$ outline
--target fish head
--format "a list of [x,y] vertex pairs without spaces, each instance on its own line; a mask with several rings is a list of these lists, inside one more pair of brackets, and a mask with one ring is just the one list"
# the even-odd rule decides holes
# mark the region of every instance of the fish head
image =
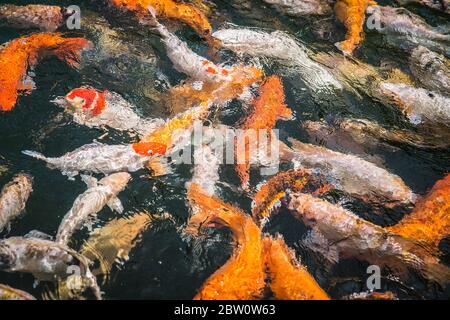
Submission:
[[163,155],[165,154],[167,149],[167,145],[162,143],[156,142],[140,142],[132,145],[133,148],[136,153],[140,155],[145,156]]
[[102,179],[100,182],[103,185],[109,185],[115,191],[119,192],[124,189],[126,185],[127,185],[131,178],[130,174],[126,172],[118,172],[120,173],[115,173],[108,176]]
[[93,116],[98,115],[102,112],[105,107],[106,103],[105,98],[105,93],[95,89],[91,88],[76,88],[67,94],[64,98],[65,102],[65,106],[71,109],[75,112],[85,111],[89,111]]

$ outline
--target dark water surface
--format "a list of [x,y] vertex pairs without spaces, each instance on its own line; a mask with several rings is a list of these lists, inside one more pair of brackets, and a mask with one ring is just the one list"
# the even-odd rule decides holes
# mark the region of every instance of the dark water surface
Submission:
[[[102,135],[105,131],[78,126],[49,101],[81,85],[88,85],[117,92],[136,106],[141,114],[151,117],[169,117],[160,96],[170,85],[175,85],[185,77],[173,70],[157,37],[126,19],[120,19],[99,10],[102,6],[86,1],[9,1],[17,4],[40,3],[63,5],[77,4],[82,7],[83,27],[73,34],[86,36],[96,44],[96,50],[86,55],[81,70],[74,70],[54,58],[45,59],[34,69],[36,88],[29,96],[20,96],[14,111],[0,115],[0,167],[6,166],[6,172],[0,172],[0,187],[19,171],[34,175],[34,190],[28,202],[25,215],[13,223],[9,236],[23,235],[34,229],[54,235],[62,218],[72,205],[75,198],[87,188],[81,180],[70,181],[57,170],[50,170],[42,162],[33,160],[21,154],[22,149],[36,150],[50,156],[60,155],[88,143]],[[206,278],[226,262],[232,251],[229,234],[226,230],[212,230],[210,237],[197,241],[182,239],[179,229],[186,223],[189,213],[185,197],[185,182],[190,179],[190,167],[182,166],[171,175],[161,178],[149,178],[144,170],[133,174],[133,180],[119,196],[128,214],[144,210],[155,213],[168,212],[174,218],[170,221],[156,221],[143,235],[142,240],[130,254],[130,259],[121,265],[115,265],[108,281],[102,288],[107,299],[191,299]],[[317,120],[333,116],[366,118],[387,126],[409,127],[398,112],[364,97],[360,99],[348,93],[338,97],[314,99],[306,87],[294,76],[283,77],[288,104],[296,113],[296,120],[281,122],[277,125],[283,137],[290,136],[305,140],[305,133],[299,128],[302,120]],[[298,245],[307,227],[282,210],[265,228],[266,232],[283,234],[288,244],[295,249],[311,272],[326,291],[335,298],[354,292],[364,291],[367,264],[354,260],[344,260],[333,266],[328,265],[313,253]],[[239,1],[224,1],[214,0],[212,13],[210,18],[215,30],[227,21],[239,25],[285,30],[295,35],[313,49],[319,51],[335,51],[333,43],[325,39],[317,39],[312,30],[319,22],[302,18],[294,19],[282,16],[259,0],[251,1],[251,9],[240,8]],[[423,150],[401,147],[377,147],[372,155],[382,159],[384,167],[401,177],[416,193],[423,194],[450,169],[450,150]],[[403,284],[389,278],[386,270],[382,283],[384,289],[392,290],[402,298],[432,298],[449,299],[450,293],[418,278],[413,283]],[[368,33],[365,42],[355,54],[364,61],[377,65],[387,61],[404,67],[408,57],[406,53],[382,47],[379,36]],[[0,282],[23,289],[40,298],[45,289],[44,284],[35,284],[33,276],[25,274],[10,274],[1,272]],[[188,27],[178,29],[177,34],[199,53],[207,55],[207,47]],[[225,201],[232,202],[246,210],[250,207],[251,199],[225,186],[219,194]],[[384,225],[390,224],[402,218],[400,212],[382,216],[367,214],[365,218]],[[134,142],[132,137],[111,131],[103,142],[112,144]],[[0,44],[28,33],[0,27]],[[412,7],[412,11],[420,11],[430,24],[437,25],[445,19],[428,10]],[[221,175],[231,186],[237,182],[232,166],[222,166]],[[118,215],[106,208],[99,213],[98,227]],[[87,236],[86,229],[76,233],[75,246],[79,246]],[[276,67],[266,66],[264,71],[268,74],[280,72]],[[223,53],[222,59],[235,62],[236,58],[228,53]],[[336,26],[329,19],[323,22]],[[334,37],[343,37],[340,30]]]

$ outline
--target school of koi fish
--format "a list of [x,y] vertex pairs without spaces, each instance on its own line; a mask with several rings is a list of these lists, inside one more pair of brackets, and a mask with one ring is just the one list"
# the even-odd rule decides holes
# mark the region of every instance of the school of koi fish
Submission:
[[[355,300],[450,299],[450,7],[448,1],[408,0],[382,1],[354,0],[121,0],[43,1],[34,4],[0,3],[0,300],[64,299],[168,299],[223,300],[277,299],[286,300]],[[203,130],[222,133],[232,152],[231,162],[223,163],[224,145],[214,146],[215,138],[194,139],[199,122]],[[263,146],[266,141],[277,147],[276,171]],[[238,141],[238,134],[251,130],[265,133]],[[81,18],[80,29],[69,28],[68,20]],[[187,150],[194,150],[187,163],[177,162]],[[72,4],[82,8],[78,15]]]

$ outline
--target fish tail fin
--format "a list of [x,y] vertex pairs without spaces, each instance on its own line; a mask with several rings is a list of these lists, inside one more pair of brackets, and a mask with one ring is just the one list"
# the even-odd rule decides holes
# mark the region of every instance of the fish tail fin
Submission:
[[38,152],[29,150],[26,150],[22,151],[22,154],[35,158],[39,160],[44,160],[42,161],[48,162],[49,159],[42,154]]
[[66,38],[63,42],[54,49],[53,50],[53,54],[59,59],[65,62],[74,68],[79,68],[81,57],[82,51],[87,50],[92,48],[93,46],[91,42],[85,39],[81,38]]

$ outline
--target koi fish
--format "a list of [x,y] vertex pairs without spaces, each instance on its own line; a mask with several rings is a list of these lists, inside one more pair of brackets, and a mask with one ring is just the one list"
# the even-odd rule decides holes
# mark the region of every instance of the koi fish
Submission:
[[145,119],[136,114],[134,110],[135,108],[118,94],[110,91],[100,91],[92,88],[84,87],[72,90],[63,98],[56,98],[53,102],[64,107],[66,111],[72,115],[76,123],[90,127],[101,127],[106,126],[121,131],[134,131],[141,137],[149,133],[158,127],[164,124],[164,120],[160,119]]
[[370,203],[381,203],[389,207],[397,205],[410,205],[415,202],[416,196],[401,178],[371,163],[353,155],[336,152],[322,147],[300,142],[293,139],[288,139],[292,144],[296,154],[293,159],[294,167],[303,167],[320,169],[323,174],[332,178],[335,187],[361,199]]
[[8,111],[12,110],[17,100],[20,90],[31,91],[34,87],[32,80],[27,74],[27,70],[37,64],[39,60],[45,56],[53,55],[65,62],[72,67],[77,68],[79,64],[81,52],[92,47],[91,43],[83,38],[63,38],[61,34],[57,33],[39,33],[13,40],[0,47],[0,70],[2,70],[0,77],[0,111]]
[[300,16],[317,15],[327,15],[332,13],[332,8],[329,1],[325,0],[264,0],[264,2],[273,6],[279,11],[288,15],[296,17]]
[[301,263],[297,261],[293,252],[287,246],[282,237],[274,238],[269,236],[263,239],[265,262],[268,274],[270,278],[270,288],[276,299],[283,300],[328,300],[330,299],[326,292],[324,291]]
[[382,27],[373,30],[385,35],[386,40],[391,44],[404,50],[411,50],[420,44],[434,51],[438,51],[449,57],[450,51],[447,44],[450,42],[450,35],[441,33],[438,29],[432,27],[421,17],[403,8],[395,8],[387,6],[376,6],[367,7],[367,12],[374,21],[378,21]]
[[47,163],[48,167],[53,169],[56,168],[62,171],[62,174],[72,178],[79,174],[79,172],[96,173],[110,174],[116,172],[134,172],[142,169],[151,158],[149,153],[152,149],[152,144],[147,145],[145,155],[140,151],[139,146],[133,145],[108,145],[96,142],[81,147],[60,157],[53,158],[47,157],[37,152],[26,150],[21,153],[43,161]]
[[124,11],[128,11],[133,13],[137,16],[141,23],[146,23],[146,21],[149,17],[148,7],[152,7],[156,15],[166,19],[178,20],[188,25],[202,37],[207,37],[211,35],[212,28],[206,16],[192,4],[181,3],[171,0],[108,0],[109,5],[120,9]]
[[406,5],[412,3],[417,4],[428,7],[432,9],[436,10],[450,14],[450,8],[449,1],[447,0],[441,0],[437,1],[433,0],[396,0],[396,2],[400,5]]
[[368,0],[338,0],[335,5],[334,8],[336,19],[342,23],[346,27],[347,31],[345,36],[345,40],[334,44],[345,55],[351,55],[354,50],[363,40],[364,33],[363,31],[363,27],[365,20],[365,14],[367,7],[374,1]]
[[[293,115],[292,111],[288,107],[285,102],[284,88],[280,78],[276,76],[269,76],[259,89],[259,96],[251,102],[252,110],[248,117],[247,116],[240,127],[242,130],[270,130],[274,128],[277,120],[280,119],[291,119]],[[250,144],[259,143],[259,137],[254,141],[250,142],[248,136],[245,140],[244,150],[237,142],[235,143],[237,161],[236,170],[244,188],[248,188],[250,161],[250,153],[255,150],[250,150]],[[244,159],[241,158],[243,150],[244,155]]]
[[39,29],[42,31],[51,32],[55,31],[64,24],[65,13],[65,9],[58,6],[40,5],[31,5],[19,6],[8,4],[0,5],[0,21],[4,20],[7,24],[7,26],[22,29]]
[[206,194],[211,196],[215,193],[216,183],[220,180],[219,171],[220,160],[214,150],[208,145],[203,145],[195,148],[193,156],[194,160],[194,165],[192,178],[188,184],[192,183],[199,186]]
[[397,296],[392,292],[391,291],[388,291],[384,292],[365,292],[353,293],[349,295],[342,298],[342,300],[398,300]]
[[0,301],[3,300],[37,300],[33,296],[26,292],[18,289],[16,289],[6,285],[0,284]]
[[201,229],[207,226],[213,226],[226,227],[231,229],[233,239],[236,244],[236,246],[231,257],[225,264],[206,280],[195,297],[196,300],[241,300],[258,299],[262,297],[265,284],[264,262],[262,253],[263,245],[261,238],[261,231],[256,225],[251,218],[239,209],[231,205],[225,203],[217,198],[206,195],[197,184],[190,184],[187,195],[192,209],[192,213],[185,231],[190,234],[198,234]]
[[444,95],[450,95],[450,61],[441,55],[433,52],[422,46],[419,46],[411,52],[410,63],[410,69],[415,79],[428,89],[430,90],[439,92]]
[[448,127],[450,124],[450,98],[443,96],[436,92],[432,92],[421,88],[416,88],[410,85],[389,83],[380,83],[380,88],[385,94],[387,96],[391,97],[395,105],[399,107],[405,114],[411,123],[416,124],[424,123],[439,124],[444,125]]
[[32,191],[33,179],[32,177],[26,174],[17,174],[13,179],[13,180],[4,186],[0,194],[0,233],[5,227],[9,229],[10,222],[21,214],[25,208],[28,199]]
[[353,213],[337,205],[307,194],[297,193],[291,194],[288,206],[296,218],[301,220],[316,232],[324,236],[336,249],[340,258],[347,258],[352,257],[364,260],[372,264],[388,267],[400,277],[405,277],[407,268],[412,268],[429,280],[435,281],[442,285],[450,281],[450,269],[441,263],[437,257],[433,256],[427,248],[411,239],[404,238],[388,231],[381,227],[364,220]]
[[391,232],[398,234],[404,237],[422,241],[436,249],[437,249],[440,241],[445,237],[450,234],[450,173],[441,180],[437,181],[429,193],[419,202],[411,213],[405,215],[403,219],[398,223],[385,229]]
[[240,54],[244,54],[257,57],[268,57],[286,63],[291,66],[296,66],[295,71],[301,78],[304,83],[313,90],[328,90],[331,88],[341,89],[343,87],[328,70],[311,59],[308,50],[305,46],[289,35],[280,31],[276,31],[269,33],[263,31],[243,28],[232,28],[219,30],[213,33],[213,36],[221,41],[221,46]]
[[8,272],[17,272],[32,273],[38,280],[54,280],[60,278],[66,279],[70,278],[70,270],[75,267],[80,271],[79,276],[84,280],[87,287],[90,288],[97,299],[101,299],[101,294],[96,279],[89,270],[89,260],[68,247],[49,240],[30,236],[23,237],[13,237],[0,240],[0,270]]
[[80,228],[87,219],[94,216],[107,204],[114,212],[123,213],[123,207],[121,202],[117,195],[119,193],[124,189],[131,177],[128,173],[121,172],[119,173],[112,174],[98,181],[94,177],[83,176],[83,181],[87,184],[88,188],[85,192],[77,197],[72,207],[64,217],[58,229],[55,241],[60,244],[64,245],[68,245],[70,239],[74,232]]
[[280,172],[272,177],[267,181],[259,186],[259,189],[253,197],[252,206],[252,214],[253,218],[258,224],[268,218],[280,202],[280,200],[286,196],[287,192],[299,192],[315,194],[320,194],[325,192],[333,187],[326,181],[325,177],[313,172],[314,171],[302,168],[303,169],[292,169]]
[[92,261],[99,261],[99,265],[98,269],[92,269],[93,275],[108,275],[113,265],[117,261],[123,261],[128,260],[130,252],[141,240],[140,236],[151,224],[157,217],[144,212],[128,216],[114,219],[110,221],[105,225],[93,231],[83,245],[80,251],[81,254]]

